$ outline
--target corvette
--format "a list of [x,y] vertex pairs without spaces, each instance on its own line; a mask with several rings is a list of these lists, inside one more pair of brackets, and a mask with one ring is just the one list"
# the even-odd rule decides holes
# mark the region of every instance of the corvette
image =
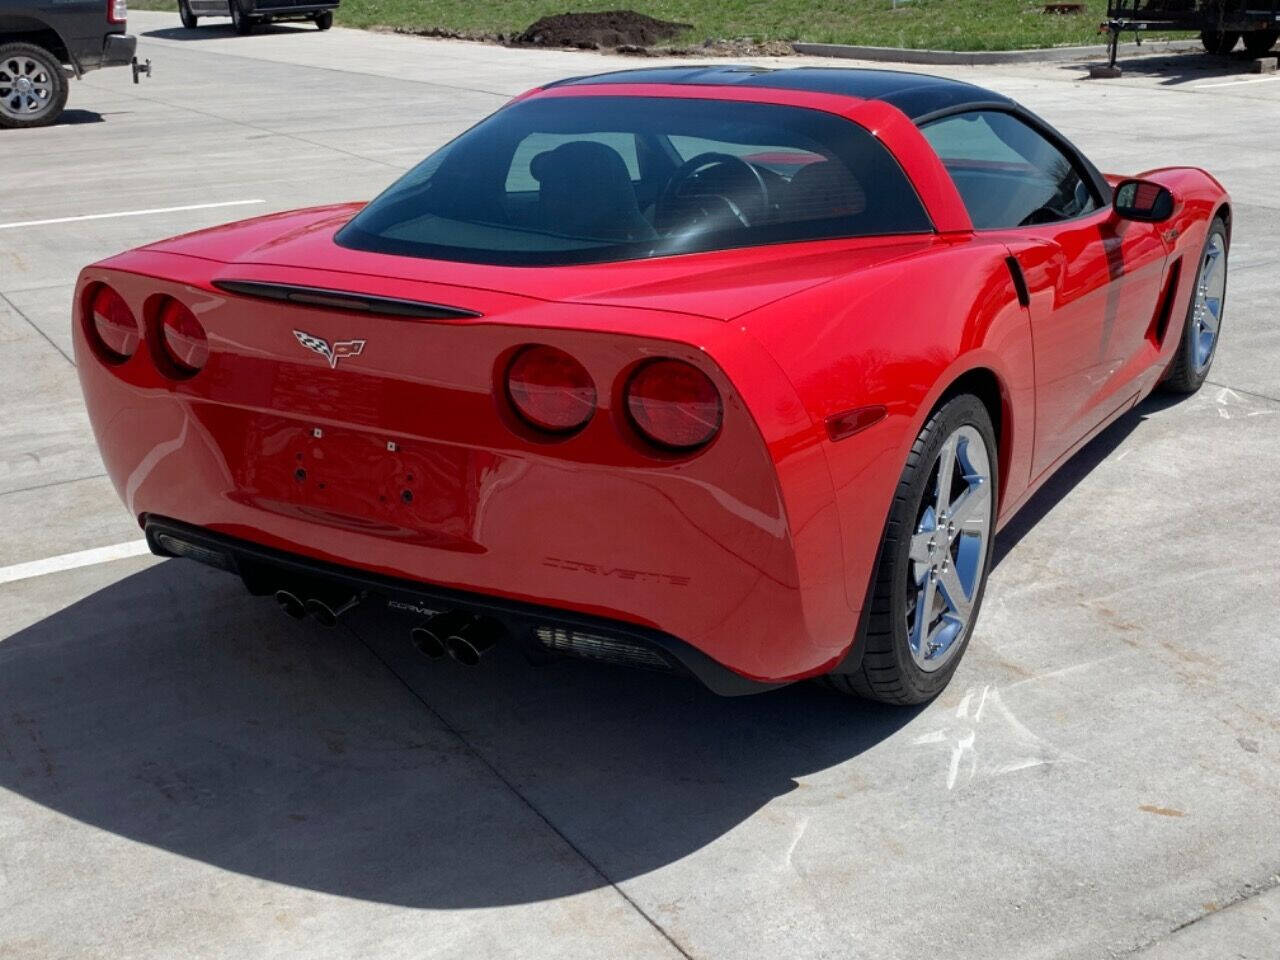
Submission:
[[370,606],[397,620],[423,654],[473,664],[494,645],[691,674],[718,693],[737,694],[819,676],[841,691],[905,705],[937,696],[955,671],[977,621],[997,532],[1073,452],[1158,386],[1189,394],[1208,376],[1222,319],[1232,212],[1225,189],[1202,169],[1160,168],[1129,179],[1103,175],[1061,134],[1006,96],[962,82],[895,71],[717,66],[633,70],[557,82],[522,95],[420,163],[373,201],[275,214],[154,243],[85,268],[76,287],[73,322],[78,372],[108,474],[157,555],[189,558],[238,574],[251,592],[326,624]]

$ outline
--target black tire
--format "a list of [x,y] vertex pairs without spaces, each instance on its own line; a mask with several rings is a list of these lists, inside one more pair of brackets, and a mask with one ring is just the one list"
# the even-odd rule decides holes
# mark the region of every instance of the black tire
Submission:
[[1268,30],[1261,31],[1249,31],[1243,34],[1245,51],[1252,57],[1259,57],[1269,53],[1280,39],[1280,31]]
[[187,0],[178,0],[178,10],[181,22],[184,28],[189,29],[195,29],[198,25],[198,18],[192,11]]
[[[65,109],[68,93],[68,82],[59,59],[44,48],[34,44],[17,42],[0,45],[0,128],[24,129],[45,126],[55,123]],[[16,84],[23,79],[33,87],[20,90]]]
[[255,24],[254,20],[245,13],[241,5],[241,0],[229,0],[229,4],[233,27],[236,33],[242,35],[248,35],[254,30]]
[[[1189,394],[1196,392],[1207,378],[1215,355],[1226,298],[1225,281],[1229,258],[1229,239],[1225,221],[1219,216],[1212,221],[1197,267],[1192,296],[1170,371],[1160,386],[1170,393]],[[1197,303],[1196,291],[1200,287],[1205,264],[1205,253],[1216,235],[1222,248],[1223,292],[1218,318],[1219,330],[1208,358],[1201,369],[1197,369],[1196,357],[1198,332],[1194,320]]]
[[315,24],[319,30],[326,31],[332,27],[334,16],[332,11],[322,11],[315,16]]
[[1240,33],[1236,31],[1216,30],[1202,30],[1201,35],[1201,41],[1206,51],[1211,54],[1224,56],[1230,54],[1234,49],[1240,37]]
[[[990,566],[994,538],[995,493],[998,489],[998,453],[992,422],[984,404],[974,395],[962,394],[951,398],[931,415],[913,445],[892,503],[880,549],[866,614],[857,641],[864,650],[858,671],[847,674],[831,674],[824,678],[829,686],[843,693],[892,704],[905,705],[923,703],[937,696],[950,680],[963,655],[978,616]],[[986,443],[990,469],[990,506],[986,550],[964,633],[952,643],[948,661],[929,672],[916,663],[911,651],[907,623],[911,594],[908,583],[911,574],[910,545],[928,496],[932,497],[936,484],[936,464],[944,443],[956,430],[966,426],[974,428]]]

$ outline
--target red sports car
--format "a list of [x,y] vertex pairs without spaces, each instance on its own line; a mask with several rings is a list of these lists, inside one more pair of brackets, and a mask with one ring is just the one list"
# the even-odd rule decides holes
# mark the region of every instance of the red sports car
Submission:
[[825,674],[838,689],[901,704],[934,697],[951,677],[975,625],[997,531],[1070,454],[1160,384],[1179,393],[1197,390],[1211,365],[1221,320],[1232,213],[1223,187],[1201,169],[1163,168],[1126,180],[1105,176],[1053,128],[1001,94],[951,80],[894,71],[714,66],[634,70],[558,82],[521,96],[422,162],[372,202],[281,213],[152,244],[84,269],[74,299],[78,372],[107,471],[158,555],[188,557],[239,574],[253,594],[273,595],[289,613],[331,623],[357,604],[393,611],[422,652],[474,664],[494,643],[691,674],[719,693],[740,693]]

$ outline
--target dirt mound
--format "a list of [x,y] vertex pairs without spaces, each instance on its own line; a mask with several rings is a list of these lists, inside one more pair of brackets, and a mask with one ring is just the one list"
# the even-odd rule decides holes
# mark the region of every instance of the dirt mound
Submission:
[[633,11],[621,10],[617,11],[582,13],[568,13],[541,18],[521,33],[510,40],[514,43],[548,46],[574,47],[588,49],[627,47],[634,48],[647,47],[675,36],[689,25],[659,20]]

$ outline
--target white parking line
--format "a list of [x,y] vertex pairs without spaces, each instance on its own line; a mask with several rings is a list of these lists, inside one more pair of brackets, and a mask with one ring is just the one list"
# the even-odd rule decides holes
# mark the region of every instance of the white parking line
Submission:
[[1280,75],[1270,76],[1209,83],[1205,83],[1195,84],[1194,87],[1198,89],[1205,89],[1255,83],[1274,81],[1280,79]]
[[94,214],[39,220],[24,221],[0,224],[0,230],[6,229],[115,218],[133,217],[157,214],[259,204],[266,203],[263,199],[242,200],[147,209]]
[[150,552],[146,540],[137,540],[118,544],[75,552],[0,568],[0,584],[4,584],[77,568],[95,565],[121,559],[143,555]]

